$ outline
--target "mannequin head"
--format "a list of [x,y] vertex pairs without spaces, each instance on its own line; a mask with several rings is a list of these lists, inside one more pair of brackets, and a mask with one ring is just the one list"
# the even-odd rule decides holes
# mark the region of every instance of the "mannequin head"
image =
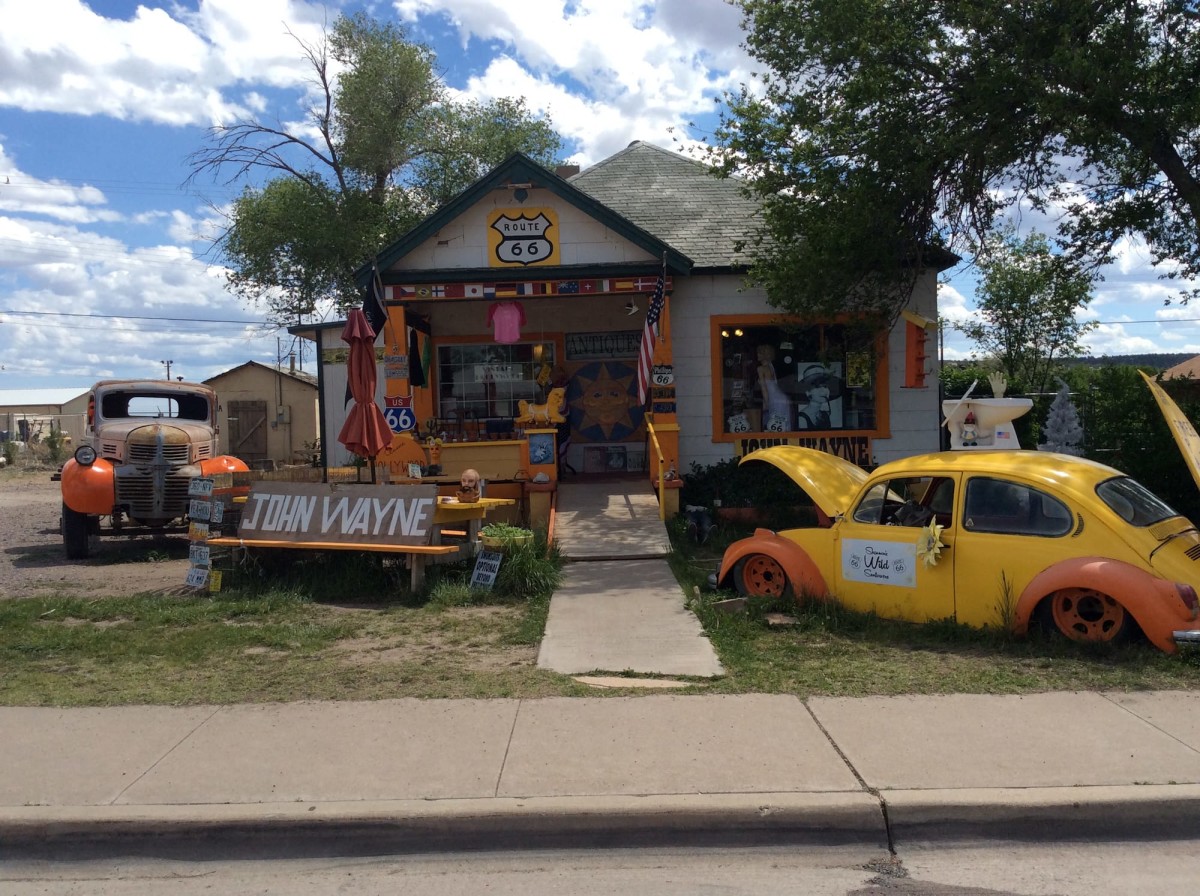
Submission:
[[462,471],[460,479],[460,485],[457,495],[459,501],[468,503],[477,502],[481,495],[481,482],[480,475],[477,470],[469,468]]
[[760,363],[773,363],[776,354],[774,346],[767,344],[762,344],[757,347],[757,358]]

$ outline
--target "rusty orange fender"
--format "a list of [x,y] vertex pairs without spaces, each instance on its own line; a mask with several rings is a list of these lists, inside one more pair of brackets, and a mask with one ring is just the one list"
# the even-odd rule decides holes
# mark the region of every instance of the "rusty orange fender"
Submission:
[[1108,558],[1085,557],[1071,559],[1053,565],[1035,576],[1023,590],[1018,600],[1014,620],[1014,631],[1019,634],[1026,633],[1033,613],[1042,599],[1059,590],[1071,588],[1089,588],[1107,595],[1118,601],[1137,623],[1149,641],[1163,651],[1172,653],[1177,650],[1172,634],[1175,630],[1191,626],[1194,617],[1191,610],[1180,597],[1174,583],[1128,563]]
[[246,472],[250,469],[243,461],[236,457],[227,455],[222,455],[200,461],[201,475],[207,477],[225,473]]
[[70,457],[63,466],[60,477],[62,498],[67,507],[78,513],[94,515],[107,515],[112,513],[115,502],[115,479],[113,463],[99,457],[91,465],[82,465]]
[[823,598],[831,594],[828,586],[818,567],[806,551],[795,542],[767,529],[756,529],[753,535],[733,543],[725,549],[718,577],[718,585],[727,582],[737,562],[750,555],[763,554],[771,557],[780,563],[797,598],[805,596]]

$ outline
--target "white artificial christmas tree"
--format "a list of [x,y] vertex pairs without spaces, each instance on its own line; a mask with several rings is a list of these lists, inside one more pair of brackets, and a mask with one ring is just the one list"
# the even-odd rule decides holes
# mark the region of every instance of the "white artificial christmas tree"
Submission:
[[1044,428],[1045,443],[1039,445],[1039,450],[1054,452],[1076,456],[1083,456],[1082,444],[1084,433],[1077,411],[1072,401],[1067,383],[1060,379],[1060,388],[1052,402]]

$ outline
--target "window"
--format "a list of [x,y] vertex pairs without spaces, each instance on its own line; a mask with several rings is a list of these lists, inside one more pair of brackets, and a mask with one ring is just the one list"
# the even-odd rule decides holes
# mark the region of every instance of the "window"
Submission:
[[719,396],[721,421],[714,431],[728,434],[829,432],[843,430],[873,430],[876,426],[876,387],[872,343],[862,328],[833,325],[786,326],[730,323],[714,321],[720,370]]
[[975,477],[967,482],[963,526],[967,531],[1046,536],[1062,536],[1071,531],[1073,523],[1072,514],[1064,503],[1041,491],[1019,483],[985,477]]
[[1179,514],[1139,483],[1126,477],[1107,480],[1096,488],[1097,496],[1124,520],[1134,526],[1145,527]]
[[210,415],[209,401],[205,396],[179,392],[167,394],[155,393],[136,393],[117,391],[104,394],[101,401],[101,415],[104,419],[139,418],[175,418],[188,420],[207,421]]
[[[953,480],[948,478],[910,477],[880,482],[870,488],[854,511],[853,518],[854,522],[883,525],[918,527],[927,525],[936,516],[941,517],[948,513],[953,504]],[[946,520],[939,520],[944,526]]]
[[464,420],[485,420],[489,418],[513,418],[520,413],[519,400],[540,401],[545,394],[538,382],[539,376],[548,377],[555,363],[554,345],[545,343],[485,344],[441,344],[437,350],[438,366],[438,413],[441,418]]

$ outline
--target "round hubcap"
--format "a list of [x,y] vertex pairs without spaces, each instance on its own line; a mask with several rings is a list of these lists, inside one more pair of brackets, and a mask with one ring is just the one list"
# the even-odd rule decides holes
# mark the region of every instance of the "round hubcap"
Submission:
[[773,559],[764,555],[755,555],[748,558],[743,569],[743,577],[747,592],[752,595],[759,596],[779,597],[783,595],[786,585],[786,576],[780,565]]
[[1088,589],[1070,589],[1056,593],[1052,602],[1054,622],[1059,630],[1068,637],[1080,641],[1109,641],[1115,639],[1124,629],[1126,613],[1123,606],[1107,595]]

